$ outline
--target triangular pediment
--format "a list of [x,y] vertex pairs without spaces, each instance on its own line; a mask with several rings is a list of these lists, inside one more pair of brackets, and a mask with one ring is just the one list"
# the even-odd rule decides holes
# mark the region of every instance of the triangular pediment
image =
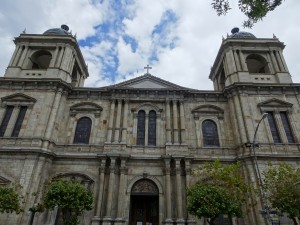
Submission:
[[194,113],[194,118],[197,119],[198,119],[202,116],[206,117],[209,116],[217,116],[219,118],[223,118],[224,116],[224,110],[217,106],[208,104],[207,104],[196,107],[192,111],[193,115]]
[[91,113],[95,114],[96,117],[100,116],[100,112],[104,109],[99,105],[91,102],[83,102],[74,105],[70,107],[70,112],[71,116],[74,116],[79,113]]
[[110,86],[112,87],[117,88],[123,88],[142,89],[188,89],[167,81],[154,76],[150,74],[146,74],[139,77],[131,79],[127,81],[119,83],[115,85]]
[[36,99],[21,93],[17,93],[15,94],[3,97],[1,99],[2,102],[25,102],[32,103],[36,102]]
[[260,107],[273,107],[271,108],[282,107],[290,108],[294,105],[293,104],[285,101],[274,98],[260,103],[257,105]]
[[213,105],[206,104],[206,105],[199,106],[193,109],[192,112],[193,113],[211,114],[210,113],[212,114],[219,113],[224,113],[224,110],[217,106]]
[[6,185],[10,183],[11,183],[11,181],[1,176],[0,177],[0,185]]

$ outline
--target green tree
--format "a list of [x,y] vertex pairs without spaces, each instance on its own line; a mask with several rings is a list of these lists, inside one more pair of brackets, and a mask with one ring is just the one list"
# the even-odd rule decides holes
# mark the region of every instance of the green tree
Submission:
[[10,213],[14,212],[19,213],[22,211],[21,206],[21,198],[19,194],[18,193],[19,188],[20,190],[20,185],[12,185],[10,186],[0,186],[0,212],[2,213],[7,212],[5,213]]
[[263,172],[264,177],[264,187],[267,192],[266,195],[272,207],[282,213],[287,213],[288,215],[293,221],[295,225],[297,224],[296,218],[300,218],[300,168],[295,168],[282,162],[279,166],[275,166],[269,163],[269,168]]
[[217,217],[221,215],[227,215],[230,217],[242,217],[242,204],[247,198],[251,191],[252,187],[244,181],[243,177],[239,174],[240,168],[240,164],[223,165],[219,160],[211,163],[206,163],[193,171],[193,177],[197,180],[195,184],[191,185],[188,189],[187,193],[188,197],[188,212],[199,218],[205,217],[209,224],[213,225]]
[[[268,13],[274,10],[280,5],[281,5],[284,0],[238,0],[238,6],[240,10],[243,14],[247,16],[248,20],[244,21],[243,23],[243,27],[245,27],[252,28],[254,24],[263,19],[267,14]],[[211,4],[212,4],[212,6],[216,11],[218,16],[219,15],[226,15],[229,10],[231,9],[230,5],[229,0],[213,0]]]
[[78,216],[82,214],[86,210],[91,210],[93,202],[93,196],[92,192],[88,189],[86,189],[83,185],[76,181],[66,180],[59,180],[51,182],[50,186],[46,195],[44,199],[44,204],[46,208],[52,209],[57,206],[61,209],[63,220],[64,225],[76,225],[79,223]]

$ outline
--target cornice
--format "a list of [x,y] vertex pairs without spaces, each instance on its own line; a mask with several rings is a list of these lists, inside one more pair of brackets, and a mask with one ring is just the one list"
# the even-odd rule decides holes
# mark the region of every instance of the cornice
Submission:
[[280,95],[285,94],[296,95],[300,93],[300,84],[296,83],[278,84],[267,84],[247,83],[234,83],[234,84],[224,88],[224,95],[228,98],[229,98],[234,95],[240,94],[257,95]]

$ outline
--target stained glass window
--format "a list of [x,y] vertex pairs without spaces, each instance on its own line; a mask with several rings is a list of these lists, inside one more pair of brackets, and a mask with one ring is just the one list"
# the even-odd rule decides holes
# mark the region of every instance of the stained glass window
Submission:
[[295,142],[292,131],[287,115],[287,113],[285,112],[280,112],[280,115],[284,129],[289,143],[295,143]]
[[1,124],[0,129],[0,137],[3,137],[7,127],[13,111],[13,108],[15,107],[11,106],[7,106],[6,109],[6,111]]
[[203,140],[204,146],[219,146],[219,140],[217,126],[212,120],[205,120],[204,122],[203,120],[202,126]]
[[21,106],[16,122],[12,133],[11,136],[12,137],[18,137],[19,133],[21,129],[24,118],[27,110],[27,106]]
[[86,117],[83,117],[78,120],[75,132],[74,141],[73,143],[76,144],[88,144],[89,142],[90,135],[92,122],[90,118]]
[[145,111],[141,110],[138,112],[138,116],[137,133],[137,145],[145,145]]
[[157,145],[156,144],[156,112],[153,110],[149,112],[149,116],[148,131],[148,145],[153,146]]
[[274,112],[268,112],[268,116],[267,116],[270,128],[274,143],[281,143],[281,141],[278,130],[276,125],[275,120],[273,113]]

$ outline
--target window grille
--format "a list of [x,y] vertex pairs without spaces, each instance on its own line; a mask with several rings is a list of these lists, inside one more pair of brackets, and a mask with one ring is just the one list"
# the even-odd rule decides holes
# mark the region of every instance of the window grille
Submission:
[[204,146],[219,146],[219,140],[217,126],[212,120],[205,120],[204,122],[203,120],[202,126],[203,140]]
[[20,131],[22,126],[23,121],[25,117],[27,109],[27,106],[21,106],[16,122],[12,133],[11,136],[12,137],[18,137]]
[[138,116],[137,133],[137,145],[145,145],[145,111],[141,110],[138,112]]
[[148,127],[149,125],[148,130],[148,145],[153,146],[157,145],[156,144],[156,112],[152,110],[152,111],[149,112],[149,120]]
[[280,112],[280,116],[282,121],[283,127],[284,129],[289,143],[295,143],[295,142],[292,131],[287,115],[287,113],[285,112]]
[[90,135],[92,122],[90,118],[86,117],[84,117],[78,120],[75,132],[74,141],[73,143],[76,144],[88,144],[89,142]]
[[13,111],[14,107],[12,106],[7,106],[6,109],[6,111],[1,124],[0,129],[0,137],[3,137],[7,127]]
[[281,140],[279,134],[278,129],[276,125],[275,120],[273,113],[274,112],[268,112],[268,116],[267,116],[271,132],[274,143],[281,143]]

